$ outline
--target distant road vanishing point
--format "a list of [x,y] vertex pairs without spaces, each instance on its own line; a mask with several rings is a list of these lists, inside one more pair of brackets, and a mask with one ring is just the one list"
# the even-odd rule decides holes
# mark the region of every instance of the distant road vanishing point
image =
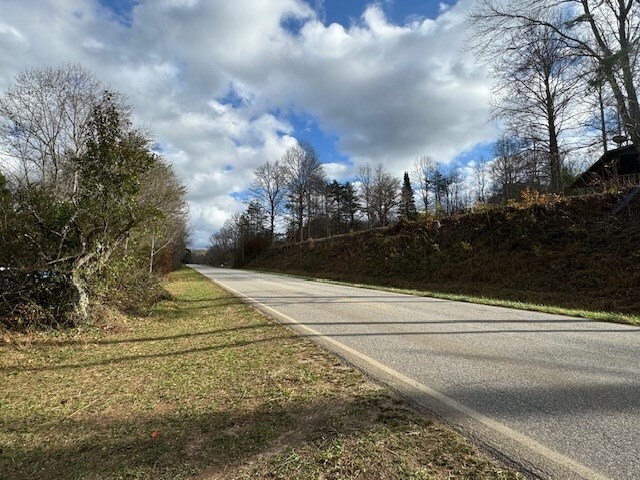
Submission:
[[532,476],[540,478],[639,479],[640,473],[640,328],[569,317],[384,292],[316,282],[277,275],[193,265],[196,270],[266,313],[341,356],[376,379],[463,432],[467,436]]

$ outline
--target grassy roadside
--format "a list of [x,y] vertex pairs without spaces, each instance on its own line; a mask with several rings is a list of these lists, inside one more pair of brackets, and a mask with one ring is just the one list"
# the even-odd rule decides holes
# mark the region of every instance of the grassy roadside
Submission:
[[167,286],[174,299],[160,303],[152,316],[107,329],[55,335],[5,336],[0,348],[0,479],[216,479],[241,478],[414,479],[431,478],[512,479],[520,477],[482,454],[454,432],[413,411],[337,359],[250,308],[189,269],[171,274]]

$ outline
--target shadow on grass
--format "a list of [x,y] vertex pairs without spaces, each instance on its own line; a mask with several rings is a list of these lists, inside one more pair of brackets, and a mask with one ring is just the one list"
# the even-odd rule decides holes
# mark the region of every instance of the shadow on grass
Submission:
[[212,336],[223,335],[229,333],[272,328],[277,326],[277,324],[270,324],[265,323],[259,324],[218,329],[199,332],[153,337],[138,337],[130,338],[108,339],[86,340],[79,339],[59,340],[34,340],[30,342],[30,347],[53,347],[79,345],[101,345],[130,344],[151,342],[173,340]]
[[[251,411],[234,411],[232,407],[226,411],[191,414],[170,413],[134,418],[116,418],[97,415],[82,419],[66,420],[57,427],[65,433],[58,433],[53,440],[45,435],[42,442],[28,445],[4,447],[0,460],[0,470],[6,480],[81,478],[145,478],[162,479],[192,477],[203,478],[231,478],[243,464],[252,461],[259,467],[266,463],[266,472],[282,467],[282,462],[276,460],[272,467],[269,462],[287,449],[295,449],[306,469],[318,468],[318,472],[334,471],[336,478],[353,478],[363,467],[393,474],[387,478],[397,478],[399,458],[385,445],[405,435],[414,443],[408,444],[404,452],[415,463],[426,465],[436,458],[448,474],[446,478],[474,478],[477,473],[487,472],[476,478],[506,478],[489,473],[499,471],[496,466],[476,457],[473,449],[451,433],[433,426],[430,420],[416,415],[398,402],[376,392],[366,392],[344,398],[329,398],[308,402],[261,403]],[[347,447],[336,451],[330,450],[334,439],[356,445],[372,434],[383,440],[365,446],[361,458]],[[26,419],[25,424],[12,424],[11,429],[22,434],[39,434]],[[424,437],[416,437],[417,430]],[[318,478],[312,474],[306,478]]]
[[[0,470],[5,480],[80,478],[142,478],[169,479],[200,474],[202,478],[231,478],[238,467],[250,461],[260,463],[289,449],[297,450],[298,460],[305,469],[315,461],[319,472],[368,466],[373,474],[383,455],[388,455],[391,468],[399,472],[398,463],[411,456],[410,462],[441,465],[452,478],[498,478],[487,463],[470,457],[471,449],[446,431],[428,432],[432,421],[416,415],[379,392],[362,392],[347,398],[323,398],[313,401],[263,401],[250,411],[231,406],[223,411],[199,412],[179,411],[138,417],[93,415],[64,420],[53,426],[54,432],[42,431],[36,415],[11,422],[4,434],[17,434],[29,439],[43,438],[40,442],[31,440],[28,446],[15,443],[3,446],[0,458]],[[558,385],[544,390],[512,388],[486,391],[482,386],[468,388],[462,393],[469,398],[477,398],[501,413],[518,418],[538,417],[541,411],[530,403],[531,397],[540,395],[553,400],[558,407],[557,411],[547,411],[548,418],[569,419],[580,413],[636,412],[640,386],[622,386]],[[362,443],[362,439],[375,433],[381,440],[365,446],[362,458],[356,456],[343,462],[345,456],[354,455],[347,448],[324,453],[331,443],[328,439],[340,439],[342,445]],[[414,451],[400,442],[403,455],[400,460],[387,446],[406,434],[412,438]],[[334,478],[349,478],[354,472],[342,470]],[[282,462],[277,461],[265,469],[278,468]],[[479,476],[479,470],[491,474]]]
[[[264,405],[262,409],[243,415],[228,413],[170,414],[155,416],[117,419],[99,416],[62,422],[57,428],[64,433],[56,432],[56,440],[52,442],[49,435],[43,435],[43,441],[27,446],[4,446],[0,459],[0,471],[6,480],[81,478],[172,478],[210,468],[220,468],[232,462],[240,462],[261,451],[291,425],[291,417],[281,405],[270,408]],[[37,436],[39,432],[27,420],[24,425],[13,422],[10,429],[22,434],[28,433],[30,427]],[[157,438],[153,438],[153,432],[157,432]]]
[[[254,339],[223,343],[223,344],[177,350],[166,352],[136,355],[130,355],[116,356],[102,360],[68,364],[50,365],[35,367],[10,367],[0,369],[0,371],[9,372],[31,372],[54,371],[72,369],[78,369],[140,361],[152,359],[156,359],[176,357],[206,352],[214,352],[226,349],[239,348],[247,346],[273,342],[280,340],[296,338],[296,334],[292,333],[258,339]],[[149,342],[157,340],[152,338],[144,340]],[[170,337],[159,340],[170,340]],[[264,328],[264,326],[254,327],[257,328]],[[180,335],[174,338],[179,338],[183,335]]]
[[[410,337],[422,336],[426,337],[437,336],[461,336],[502,335],[509,333],[534,335],[563,333],[580,334],[612,334],[617,335],[640,334],[640,329],[621,330],[617,329],[583,329],[575,328],[493,329],[489,328],[481,329],[469,329],[436,331],[432,330],[420,330],[390,331],[382,329],[353,332],[336,331],[324,334],[300,333],[285,331],[280,335],[227,342],[213,345],[147,354],[115,356],[97,361],[31,367],[27,366],[13,366],[0,369],[5,372],[34,372],[76,369],[156,359],[175,357],[206,352],[212,352],[293,339],[300,337],[312,340],[315,338],[329,336],[333,338]],[[183,338],[214,336],[228,333],[264,329],[269,329],[283,325],[316,327],[324,326],[349,327],[372,326],[370,325],[383,326],[421,325],[429,328],[438,323],[448,324],[452,322],[382,322],[307,322],[298,323],[262,324],[179,335],[128,339],[107,340],[95,342],[86,342],[89,346],[95,343],[104,345],[126,343],[165,341]],[[464,326],[467,323],[485,324],[490,326],[493,322],[489,321],[467,322],[453,322]]]

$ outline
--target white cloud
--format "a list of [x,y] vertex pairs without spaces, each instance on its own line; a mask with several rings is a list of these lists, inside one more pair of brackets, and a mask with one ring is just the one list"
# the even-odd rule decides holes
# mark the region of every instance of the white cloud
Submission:
[[[436,20],[417,18],[403,26],[391,24],[378,5],[369,6],[351,26],[325,25],[316,12],[323,12],[323,2],[292,0],[143,0],[134,9],[126,26],[94,0],[32,0],[4,0],[0,37],[0,90],[22,68],[76,61],[87,66],[112,87],[128,95],[138,121],[150,129],[188,187],[196,246],[204,246],[210,233],[221,226],[228,214],[243,207],[230,193],[244,191],[251,179],[251,172],[262,162],[279,157],[293,141],[294,129],[280,111],[301,113],[315,117],[323,130],[339,138],[339,152],[352,158],[352,165],[330,164],[324,168],[333,176],[343,178],[356,172],[360,162],[383,162],[391,171],[402,173],[418,155],[427,154],[443,163],[494,135],[486,120],[488,81],[467,54],[462,53],[464,12],[471,0],[443,9]],[[287,31],[281,24],[288,17],[304,23],[297,35]],[[227,105],[222,101],[231,91],[238,101]]]
[[308,22],[286,52],[264,53],[268,61],[255,67],[269,74],[252,82],[253,87],[265,98],[279,104],[293,102],[297,108],[319,118],[323,128],[338,136],[342,150],[358,161],[385,161],[395,171],[406,168],[409,161],[420,154],[429,154],[445,163],[462,151],[490,138],[493,132],[485,122],[489,85],[484,74],[475,67],[473,59],[462,53],[464,5],[460,4],[441,15],[436,21],[428,19],[402,27],[389,24],[378,6],[371,6],[364,12],[362,24],[346,29],[339,25],[325,26],[316,21]]
[[25,39],[24,35],[21,34],[19,30],[9,25],[4,24],[0,23],[0,36],[4,38],[6,42],[16,44],[16,45],[21,44],[25,44],[27,43]]
[[331,162],[323,164],[323,168],[325,173],[329,179],[338,179],[355,176],[357,173],[352,167],[352,166],[347,164],[334,162]]

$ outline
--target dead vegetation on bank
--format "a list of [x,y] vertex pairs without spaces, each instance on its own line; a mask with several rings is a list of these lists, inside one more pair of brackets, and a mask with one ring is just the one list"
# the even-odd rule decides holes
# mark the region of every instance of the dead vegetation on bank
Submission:
[[465,214],[444,218],[400,223],[391,227],[273,248],[248,265],[254,268],[357,283],[490,298],[579,309],[639,315],[640,308],[640,197],[615,214],[611,213],[621,198],[617,193],[564,198],[536,195],[525,197],[524,202],[505,206],[483,206]]

